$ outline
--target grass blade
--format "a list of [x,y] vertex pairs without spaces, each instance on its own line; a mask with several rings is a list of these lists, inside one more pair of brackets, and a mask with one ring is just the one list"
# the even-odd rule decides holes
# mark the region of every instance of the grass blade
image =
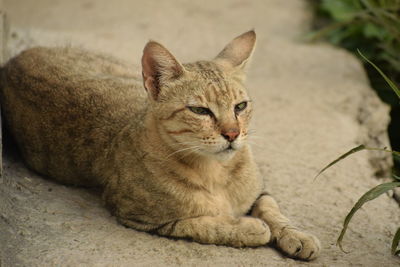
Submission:
[[399,187],[400,187],[400,182],[391,182],[387,183],[381,184],[373,188],[364,194],[357,202],[346,217],[344,221],[342,230],[336,244],[340,247],[341,250],[345,252],[342,247],[341,243],[345,234],[349,223],[356,211],[362,207],[365,203],[372,200],[376,198],[382,194],[394,188]]
[[399,99],[400,99],[400,89],[381,71],[379,67],[376,66],[376,65],[363,55],[359,49],[357,49],[357,50],[361,57],[374,67],[380,74],[385,80],[393,90],[395,92]]
[[400,227],[399,227],[396,232],[393,239],[392,244],[391,251],[393,255],[397,255],[400,251],[400,250],[396,250],[400,242]]
[[392,155],[400,156],[400,152],[391,150],[385,148],[381,149],[383,148],[373,148],[365,147],[366,150],[375,151],[381,151],[386,152],[394,154]]
[[364,150],[377,151],[381,151],[391,153],[395,155],[400,156],[400,152],[396,151],[394,151],[384,148],[375,148],[367,147],[363,144],[356,147],[345,153],[338,158],[333,161],[326,166],[320,171],[318,173],[314,178],[314,182],[318,176],[330,167],[349,156],[359,151]]
[[366,149],[365,145],[360,145],[354,148],[342,155],[338,158],[330,163],[326,166],[320,171],[319,172],[314,178],[314,180],[322,173],[330,167],[352,154],[362,150]]

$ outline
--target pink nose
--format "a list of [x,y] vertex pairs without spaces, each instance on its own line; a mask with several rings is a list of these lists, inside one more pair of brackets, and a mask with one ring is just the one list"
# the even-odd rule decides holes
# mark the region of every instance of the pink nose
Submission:
[[224,131],[224,129],[221,133],[221,134],[224,138],[230,142],[232,142],[238,137],[239,133],[239,129],[235,128],[231,128]]

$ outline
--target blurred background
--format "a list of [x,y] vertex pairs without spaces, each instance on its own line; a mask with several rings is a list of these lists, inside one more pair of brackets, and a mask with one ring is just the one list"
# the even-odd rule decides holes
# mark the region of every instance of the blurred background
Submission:
[[[316,15],[313,25],[313,31],[307,36],[309,40],[315,41],[323,39],[328,41],[334,45],[342,47],[358,55],[357,48],[369,59],[373,62],[396,84],[400,84],[400,0],[314,0],[313,3]],[[383,101],[391,106],[391,121],[388,127],[388,132],[392,148],[398,151],[400,150],[400,103],[398,97],[381,76],[370,64],[363,62],[372,86]],[[395,165],[395,173],[399,176],[400,166],[400,157],[394,155]]]
[[[263,1],[224,0],[220,1],[150,0],[143,1],[121,0],[116,1],[100,0],[4,0],[4,6],[15,32],[12,38],[21,39],[18,34],[26,35],[25,39],[29,38],[39,44],[70,43],[104,51],[120,57],[130,56],[132,61],[138,62],[145,43],[150,39],[158,40],[171,48],[189,46],[193,49],[180,49],[174,52],[180,57],[188,61],[214,56],[217,51],[208,51],[208,48],[225,41],[228,36],[233,38],[241,33],[253,28],[262,30],[264,34],[259,34],[259,40],[266,38],[298,35],[299,30],[304,28],[311,18],[308,9],[308,4],[304,1],[294,0],[289,3],[285,1],[271,1],[267,4]],[[288,12],[276,12],[277,9],[295,10],[305,10],[305,14],[296,11],[301,16],[293,16]],[[13,43],[14,47],[22,44]]]

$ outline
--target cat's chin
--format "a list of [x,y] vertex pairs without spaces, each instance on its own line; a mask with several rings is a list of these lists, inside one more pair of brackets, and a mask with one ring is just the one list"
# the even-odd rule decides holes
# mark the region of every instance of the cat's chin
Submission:
[[237,149],[232,148],[228,148],[214,154],[214,156],[217,160],[221,161],[225,161],[229,160],[236,154],[237,150]]
[[201,150],[197,151],[197,154],[202,157],[209,159],[211,159],[221,161],[225,161],[230,159],[235,155],[238,150],[239,149],[233,148],[225,148],[225,149],[215,152],[216,151],[211,151]]
[[239,147],[235,145],[236,146],[229,145],[229,146],[219,151],[212,153],[212,157],[220,161],[225,161],[230,159],[235,155],[239,148]]

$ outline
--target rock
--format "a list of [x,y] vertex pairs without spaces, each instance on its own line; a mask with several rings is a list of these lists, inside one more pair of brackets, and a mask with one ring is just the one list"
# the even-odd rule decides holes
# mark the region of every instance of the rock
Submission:
[[400,188],[395,188],[393,191],[393,197],[400,205]]
[[[0,66],[1,66],[5,63],[5,59],[8,57],[7,52],[6,45],[8,33],[8,27],[6,15],[4,10],[2,1],[0,1]],[[1,116],[0,119],[0,151],[2,151],[2,132],[1,127],[2,129]],[[0,182],[1,180],[3,163],[2,162],[2,153],[0,153]]]
[[25,48],[36,45],[48,45],[71,44],[105,52],[139,65],[144,44],[150,38],[161,42],[183,62],[214,57],[228,40],[254,27],[258,35],[258,43],[248,78],[248,85],[255,103],[254,132],[251,141],[256,159],[270,191],[277,198],[283,212],[294,221],[297,226],[315,234],[320,238],[323,248],[321,256],[309,264],[284,257],[271,247],[237,249],[162,238],[120,226],[103,206],[98,193],[79,188],[68,187],[51,182],[27,170],[18,158],[7,153],[5,159],[4,182],[0,187],[0,232],[1,266],[104,265],[126,266],[137,265],[253,265],[286,266],[290,265],[339,266],[357,265],[366,266],[394,266],[400,262],[389,254],[391,239],[400,223],[399,207],[392,199],[385,195],[369,203],[354,216],[342,245],[353,253],[344,254],[334,245],[339,234],[344,217],[361,195],[381,181],[375,179],[375,174],[386,170],[391,163],[388,154],[361,152],[329,169],[313,183],[313,178],[322,167],[343,153],[361,143],[382,147],[389,144],[386,134],[388,119],[388,107],[381,103],[370,87],[365,73],[359,60],[345,51],[323,43],[315,44],[300,43],[299,39],[308,31],[312,17],[312,11],[304,0],[281,1],[277,0],[263,1],[154,1],[56,1],[42,0],[32,1],[15,0],[7,3],[6,9],[11,18],[13,35],[8,44],[12,55]]

